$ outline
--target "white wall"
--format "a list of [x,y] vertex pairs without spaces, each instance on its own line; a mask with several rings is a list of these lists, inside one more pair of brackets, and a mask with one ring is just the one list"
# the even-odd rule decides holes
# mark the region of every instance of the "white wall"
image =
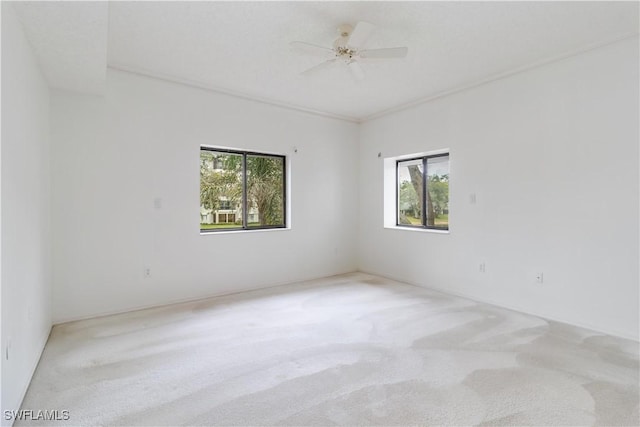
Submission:
[[[11,5],[3,2],[2,7],[2,133],[1,197],[2,211],[1,217],[2,313],[2,423],[7,425],[3,410],[17,410],[28,385],[51,328],[50,246],[49,91]],[[9,338],[11,342],[8,360],[4,359]]]
[[[639,200],[638,41],[636,37],[405,110],[364,124],[361,129],[360,164],[359,269],[370,272],[630,338],[638,339],[638,236]],[[383,152],[383,158],[444,148],[451,148],[451,231],[448,235],[383,228],[383,163],[376,153]],[[533,278],[538,271],[544,272],[544,284],[536,285]],[[479,262],[486,262],[486,274],[479,273]],[[470,204],[469,195],[477,194],[477,204]]]
[[[54,271],[54,322],[238,291],[352,271],[356,270],[357,174],[357,124],[300,113],[159,80],[109,70],[105,97],[95,97],[56,92],[52,96],[52,143]],[[286,154],[290,163],[292,228],[288,230],[199,235],[199,145],[215,145]],[[154,198],[162,198],[162,209],[154,210]],[[151,267],[151,278],[143,279],[143,267]]]

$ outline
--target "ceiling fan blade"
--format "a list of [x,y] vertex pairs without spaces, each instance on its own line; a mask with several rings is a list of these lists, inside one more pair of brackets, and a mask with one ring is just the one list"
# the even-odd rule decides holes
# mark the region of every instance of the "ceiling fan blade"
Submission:
[[358,56],[362,58],[373,59],[401,58],[407,57],[408,49],[407,47],[396,47],[394,48],[386,48],[367,50],[363,50],[358,53]]
[[302,72],[301,75],[311,75],[317,72],[318,71],[329,67],[336,63],[337,59],[334,58],[323,62]]
[[366,22],[362,21],[357,23],[356,27],[353,30],[348,40],[347,45],[352,48],[357,49],[361,48],[366,42],[370,36],[372,32],[375,27],[373,24]]
[[330,57],[335,55],[333,49],[316,45],[309,43],[298,41],[294,41],[290,43],[291,50],[295,52],[301,54],[319,56]]
[[347,64],[352,74],[357,81],[361,81],[364,80],[365,75],[363,70],[361,66],[357,62],[353,61]]

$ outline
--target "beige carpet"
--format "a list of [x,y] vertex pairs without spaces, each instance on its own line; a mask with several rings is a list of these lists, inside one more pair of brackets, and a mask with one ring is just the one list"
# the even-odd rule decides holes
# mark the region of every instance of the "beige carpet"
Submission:
[[638,343],[629,341],[368,275],[357,273],[293,285],[55,326],[22,408],[70,410],[70,420],[50,423],[56,425],[496,425],[639,425]]

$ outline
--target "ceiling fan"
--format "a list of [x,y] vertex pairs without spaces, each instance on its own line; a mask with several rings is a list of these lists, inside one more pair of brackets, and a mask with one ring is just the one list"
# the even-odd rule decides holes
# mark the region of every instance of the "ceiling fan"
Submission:
[[375,26],[370,23],[361,21],[356,24],[355,28],[348,24],[339,25],[338,30],[339,37],[334,42],[331,48],[300,41],[294,41],[290,43],[291,48],[298,53],[311,55],[326,58],[324,62],[302,72],[302,76],[315,73],[320,70],[342,63],[348,67],[355,79],[360,80],[364,79],[364,72],[359,63],[407,57],[408,47],[400,47],[373,49],[363,49]]

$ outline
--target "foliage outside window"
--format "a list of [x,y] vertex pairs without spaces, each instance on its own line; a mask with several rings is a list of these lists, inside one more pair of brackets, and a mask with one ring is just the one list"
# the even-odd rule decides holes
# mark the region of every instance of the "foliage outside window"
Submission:
[[243,230],[285,227],[285,156],[201,147],[200,154],[200,228],[202,232],[226,230]]
[[448,230],[449,226],[449,154],[439,154],[404,160],[399,160],[396,164],[397,190],[396,225],[401,226]]

